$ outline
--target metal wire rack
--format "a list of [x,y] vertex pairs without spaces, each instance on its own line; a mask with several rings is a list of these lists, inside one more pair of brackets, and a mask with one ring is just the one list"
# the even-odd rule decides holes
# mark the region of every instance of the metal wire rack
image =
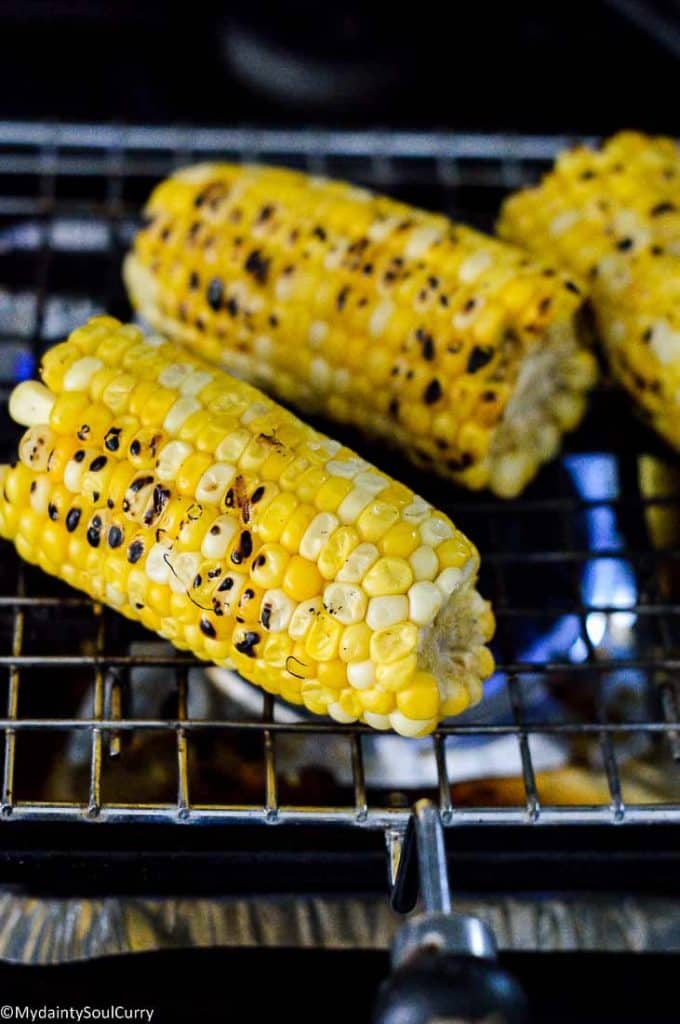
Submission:
[[[677,685],[680,678],[680,547],[676,519],[680,514],[678,459],[637,422],[623,399],[606,386],[597,393],[587,423],[569,440],[563,458],[545,470],[522,498],[507,502],[457,492],[403,464],[397,455],[345,434],[353,445],[452,514],[477,543],[483,554],[482,590],[495,604],[499,626],[496,650],[498,666],[488,703],[421,742],[436,766],[436,779],[422,786],[436,795],[444,825],[680,824],[680,794],[671,782],[680,750]],[[0,682],[2,779],[0,821],[70,821],[349,825],[386,832],[404,827],[409,810],[384,781],[365,769],[366,745],[375,742],[364,728],[305,718],[294,722],[265,694],[260,715],[199,714],[191,708],[192,658],[145,646],[143,631],[20,563],[5,544],[0,577]],[[362,132],[211,130],[0,123],[0,389],[5,399],[14,380],[31,373],[43,349],[95,311],[130,316],[120,279],[120,260],[134,232],[139,208],[155,181],[179,164],[202,159],[268,160],[354,180],[490,229],[503,194],[535,178],[569,138]],[[505,736],[519,754],[523,793],[514,806],[459,803],[448,777],[459,751],[482,750]],[[607,790],[600,804],[559,803],[541,798],[542,773],[535,768],[535,746],[546,738],[578,748],[584,744],[599,762]],[[300,787],[289,800],[278,769],[280,744],[313,737],[343,745],[350,766],[347,781],[326,801]],[[107,777],[125,757],[131,735],[154,735],[171,745],[176,772],[163,799],[145,799],[130,779],[127,794],[111,796]],[[247,743],[261,794],[216,785],[212,792],[194,792],[193,760],[207,735],[217,746]],[[88,737],[89,772],[80,798],[48,799],[40,789],[40,773],[72,734]],[[174,680],[174,695],[159,714],[135,715],[129,676],[147,669],[165,669]],[[621,761],[651,753],[668,785],[659,798],[629,798]],[[4,412],[0,432],[4,458],[16,438]]]

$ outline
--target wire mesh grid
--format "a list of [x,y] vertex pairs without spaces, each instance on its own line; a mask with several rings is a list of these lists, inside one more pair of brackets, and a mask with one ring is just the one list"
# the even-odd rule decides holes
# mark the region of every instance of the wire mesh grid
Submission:
[[[671,780],[679,756],[680,598],[678,594],[680,485],[677,460],[635,420],[621,397],[606,387],[597,392],[589,419],[522,498],[510,502],[458,492],[406,466],[398,455],[343,434],[352,445],[451,514],[483,551],[482,590],[493,602],[498,618],[497,671],[482,707],[444,725],[419,747],[431,756],[435,777],[422,784],[436,795],[445,824],[680,822],[680,800]],[[405,823],[409,809],[365,761],[368,729],[305,717],[293,721],[264,693],[261,714],[201,714],[191,710],[192,658],[144,645],[143,631],[20,563],[5,544],[0,601],[0,699],[5,699],[1,808],[3,820],[95,818],[108,821],[275,822],[354,824],[381,829]],[[471,136],[404,133],[164,129],[0,123],[0,387],[5,400],[14,380],[31,374],[42,351],[89,315],[105,310],[122,317],[131,315],[120,281],[120,260],[134,233],[141,204],[155,181],[177,165],[201,159],[269,160],[359,182],[490,229],[502,195],[534,178],[570,139],[554,137]],[[515,746],[522,782],[521,798],[513,805],[459,801],[449,776],[461,756],[477,756],[505,737]],[[343,744],[349,761],[348,783],[324,803],[314,788],[283,792],[277,760],[282,742],[313,737]],[[543,800],[534,751],[544,739],[587,748],[607,782],[602,802]],[[161,735],[172,745],[175,769],[164,800],[145,798],[133,777],[123,798],[107,793],[107,771],[125,758],[131,735]],[[192,761],[207,734],[218,744],[253,743],[260,796],[232,787],[196,792]],[[88,737],[88,778],[81,798],[47,798],[34,779],[50,758],[63,759],[63,737],[72,733]],[[134,672],[164,668],[174,679],[173,695],[159,714],[134,715]],[[666,783],[661,795],[641,800],[637,788],[628,796],[620,760],[652,754]],[[16,438],[4,412],[0,436],[5,457]]]

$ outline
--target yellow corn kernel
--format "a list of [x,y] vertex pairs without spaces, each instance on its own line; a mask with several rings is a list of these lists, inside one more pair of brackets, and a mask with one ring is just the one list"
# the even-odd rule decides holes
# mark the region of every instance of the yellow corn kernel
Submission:
[[305,649],[310,657],[319,662],[330,661],[336,657],[342,630],[341,624],[325,611],[320,611],[312,623],[305,639]]
[[105,435],[112,423],[113,418],[109,410],[99,405],[89,404],[82,413],[82,421],[77,432],[78,439],[89,445],[102,446]]
[[413,574],[408,562],[401,558],[389,557],[382,557],[367,572],[363,581],[363,587],[370,597],[403,594],[407,591],[413,580]]
[[391,692],[387,692],[380,689],[376,686],[368,689],[359,691],[357,694],[358,699],[363,709],[374,714],[383,715],[389,714],[395,707],[395,697]]
[[393,506],[378,499],[371,502],[358,517],[357,527],[364,541],[375,543],[398,521],[399,511]]
[[438,545],[436,549],[436,557],[441,569],[448,568],[461,568],[467,564],[476,553],[474,548],[461,532],[457,532],[454,536]]
[[298,505],[288,519],[282,530],[279,540],[284,547],[293,554],[298,552],[303,538],[308,526],[317,513],[316,509],[308,505]]
[[289,492],[279,492],[262,511],[258,509],[254,517],[253,529],[265,543],[278,542],[285,527],[297,507],[298,503],[296,496]]
[[397,693],[396,698],[397,708],[408,718],[417,720],[435,718],[438,714],[440,699],[436,680],[430,672],[418,672],[412,681],[411,685]]
[[320,594],[323,586],[323,581],[315,564],[299,555],[293,555],[287,563],[282,579],[282,585],[287,594],[297,602],[306,601]]
[[360,542],[359,533],[351,526],[342,526],[333,531],[319,553],[317,564],[319,571],[326,581],[333,579],[343,567],[352,552]]
[[338,507],[353,487],[351,481],[334,476],[328,478],[319,489],[316,495],[312,495],[311,499],[320,511],[331,512],[336,512]]
[[285,633],[267,634],[263,639],[260,650],[261,656],[268,667],[286,670],[288,659],[292,655],[294,646],[293,640]]
[[370,644],[370,657],[379,664],[388,664],[406,656],[415,650],[418,643],[419,631],[417,626],[410,622],[402,622],[378,631],[373,634]]
[[379,545],[385,555],[406,558],[413,553],[420,544],[420,536],[417,527],[407,522],[402,521],[394,524],[379,540]]
[[185,459],[178,472],[175,482],[175,486],[179,494],[186,496],[194,497],[200,480],[203,475],[214,463],[214,459],[211,454],[204,452],[194,452]]
[[80,391],[72,391],[70,392],[63,392],[57,396],[50,415],[50,425],[54,431],[60,434],[76,434],[82,423],[84,414],[90,403],[88,393]]
[[441,713],[443,717],[458,715],[465,711],[468,707],[470,703],[468,691],[465,686],[457,682],[449,681],[446,688],[447,692],[441,706]]
[[[287,550],[279,544],[265,544],[258,551],[251,565],[250,574],[254,582],[261,588],[266,589],[279,587],[284,579],[284,574],[291,559]],[[303,600],[292,594],[290,595],[297,600]]]
[[339,646],[339,656],[345,662],[361,662],[369,658],[370,644],[373,633],[366,623],[362,622],[346,626],[343,630]]
[[389,663],[378,664],[376,668],[376,681],[383,689],[397,692],[407,687],[411,682],[417,670],[417,655],[413,653]]
[[339,690],[347,686],[347,673],[346,666],[342,660],[335,659],[331,661],[321,661],[318,666],[318,679],[322,686],[335,690]]

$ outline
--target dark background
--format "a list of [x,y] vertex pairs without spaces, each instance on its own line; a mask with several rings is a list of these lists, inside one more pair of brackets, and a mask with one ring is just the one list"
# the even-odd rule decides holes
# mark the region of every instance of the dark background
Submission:
[[606,133],[626,126],[674,132],[680,46],[680,0],[552,0],[400,3],[262,2],[174,4],[108,0],[0,0],[0,118],[211,123],[300,124],[436,127],[453,130]]

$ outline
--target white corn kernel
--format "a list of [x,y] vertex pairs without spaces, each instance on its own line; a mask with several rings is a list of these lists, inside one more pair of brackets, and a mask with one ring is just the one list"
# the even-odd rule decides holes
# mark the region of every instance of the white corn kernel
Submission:
[[442,234],[441,228],[433,225],[422,225],[414,228],[410,233],[406,247],[404,251],[404,258],[409,261],[420,259],[433,244],[441,240]]
[[370,543],[361,543],[353,550],[336,576],[337,582],[350,583],[360,583],[369,569],[377,560],[380,553],[377,547]]
[[163,425],[164,430],[171,434],[177,432],[189,417],[202,408],[201,404],[197,399],[187,396],[179,399],[173,404],[167,413]]
[[79,460],[72,458],[67,462],[64,471],[63,482],[67,489],[74,493],[80,493],[81,489],[82,479],[90,463],[97,453],[95,449],[85,449],[83,457]]
[[411,523],[416,524],[424,520],[432,510],[432,506],[419,496],[416,495],[411,503],[402,510],[402,517],[407,521]]
[[458,568],[450,567],[443,570],[437,577],[435,581],[436,585],[446,597],[450,596],[459,585],[463,577],[463,571]]
[[340,525],[337,517],[331,513],[324,512],[316,515],[309,525],[300,543],[300,555],[315,563],[320,552],[330,535]]
[[179,389],[184,380],[191,372],[191,364],[172,363],[166,366],[161,372],[158,377],[158,383],[162,386],[169,389]]
[[24,381],[16,386],[11,393],[9,401],[9,414],[12,420],[21,425],[28,427],[48,423],[51,411],[55,401],[55,396],[46,386],[37,381]]
[[349,662],[347,666],[347,677],[350,684],[356,689],[362,690],[372,686],[375,682],[375,665],[370,659],[369,660]]
[[369,332],[375,337],[382,335],[395,309],[394,303],[389,299],[383,299],[375,308],[369,320]]
[[241,456],[247,445],[252,439],[252,434],[244,428],[239,428],[228,434],[219,444],[215,450],[215,455],[217,459],[227,461],[236,462]]
[[47,426],[40,425],[29,428],[20,440],[18,451],[19,458],[22,463],[35,472],[43,472],[47,469],[49,457],[54,439],[52,432]]
[[323,321],[316,320],[311,323],[308,334],[308,342],[311,348],[317,348],[321,346],[328,333],[328,324]]
[[150,549],[146,560],[145,567],[146,575],[153,581],[161,584],[165,584],[169,583],[171,572],[169,561],[169,557],[170,545],[161,543],[155,543]]
[[463,261],[458,270],[458,276],[460,281],[465,284],[474,282],[490,265],[492,261],[491,255],[484,250],[480,250]]
[[94,374],[103,368],[104,364],[101,360],[95,357],[87,356],[73,362],[64,375],[62,387],[64,391],[74,391],[85,390]]
[[180,386],[180,391],[183,396],[195,396],[212,382],[214,378],[209,372],[194,370],[183,380]]
[[226,552],[238,529],[237,521],[228,516],[222,515],[215,520],[204,536],[201,547],[201,553],[205,559],[223,559]]
[[171,590],[176,593],[184,593],[190,589],[197,574],[201,563],[201,557],[195,552],[182,552],[173,557],[169,555],[169,559],[171,566],[171,575],[169,578],[169,582]]
[[163,447],[159,454],[156,470],[156,474],[160,480],[164,482],[174,480],[182,464],[194,450],[190,444],[176,440],[170,442]]
[[356,717],[348,713],[339,702],[335,701],[336,702],[330,702],[327,709],[329,716],[341,724],[349,724],[356,721]]
[[47,514],[48,505],[53,486],[52,480],[47,476],[39,476],[34,480],[35,486],[30,490],[29,499],[30,504],[33,510],[39,514],[43,515]]
[[328,612],[344,625],[349,625],[363,620],[366,611],[367,601],[365,593],[358,587],[347,583],[335,582],[328,585],[323,592],[323,605]]
[[405,595],[390,595],[371,598],[368,603],[368,609],[366,615],[366,623],[374,632],[408,619],[409,611],[409,601]]
[[359,474],[355,479],[355,484],[365,490],[369,492],[374,496],[386,489],[389,485],[389,481],[384,477],[371,470],[368,470]]
[[346,496],[341,503],[337,511],[339,519],[344,523],[349,524],[353,524],[360,514],[373,499],[374,495],[371,491],[364,488],[355,487]]
[[288,596],[283,590],[278,588],[265,591],[262,597],[260,621],[264,628],[271,632],[282,632],[288,628],[297,606],[295,601]]
[[442,518],[432,516],[420,524],[420,536],[424,544],[436,547],[445,540],[450,538],[454,535],[453,527]]
[[359,473],[366,468],[367,464],[363,460],[356,458],[350,458],[342,460],[331,460],[326,463],[325,469],[330,475],[349,479],[353,478]]
[[240,422],[245,426],[246,426],[255,419],[270,412],[272,408],[271,403],[268,404],[263,402],[251,402],[240,417]]
[[236,467],[230,463],[216,462],[204,472],[197,484],[195,497],[197,501],[211,505],[218,505],[222,499],[228,487],[236,474]]
[[427,625],[434,620],[442,605],[444,597],[442,589],[430,581],[421,581],[413,584],[408,592],[409,606],[409,617],[411,621],[419,625]]
[[320,597],[316,597],[312,599],[300,602],[297,607],[292,616],[288,626],[288,634],[294,640],[302,640],[305,636],[315,618],[323,609],[322,601]]
[[421,720],[407,718],[402,712],[395,710],[388,715],[390,724],[394,731],[405,737],[413,738],[425,735],[433,730],[438,722],[436,718]]
[[439,565],[437,557],[433,549],[428,545],[424,545],[417,548],[409,557],[409,560],[415,580],[432,580],[437,573]]

